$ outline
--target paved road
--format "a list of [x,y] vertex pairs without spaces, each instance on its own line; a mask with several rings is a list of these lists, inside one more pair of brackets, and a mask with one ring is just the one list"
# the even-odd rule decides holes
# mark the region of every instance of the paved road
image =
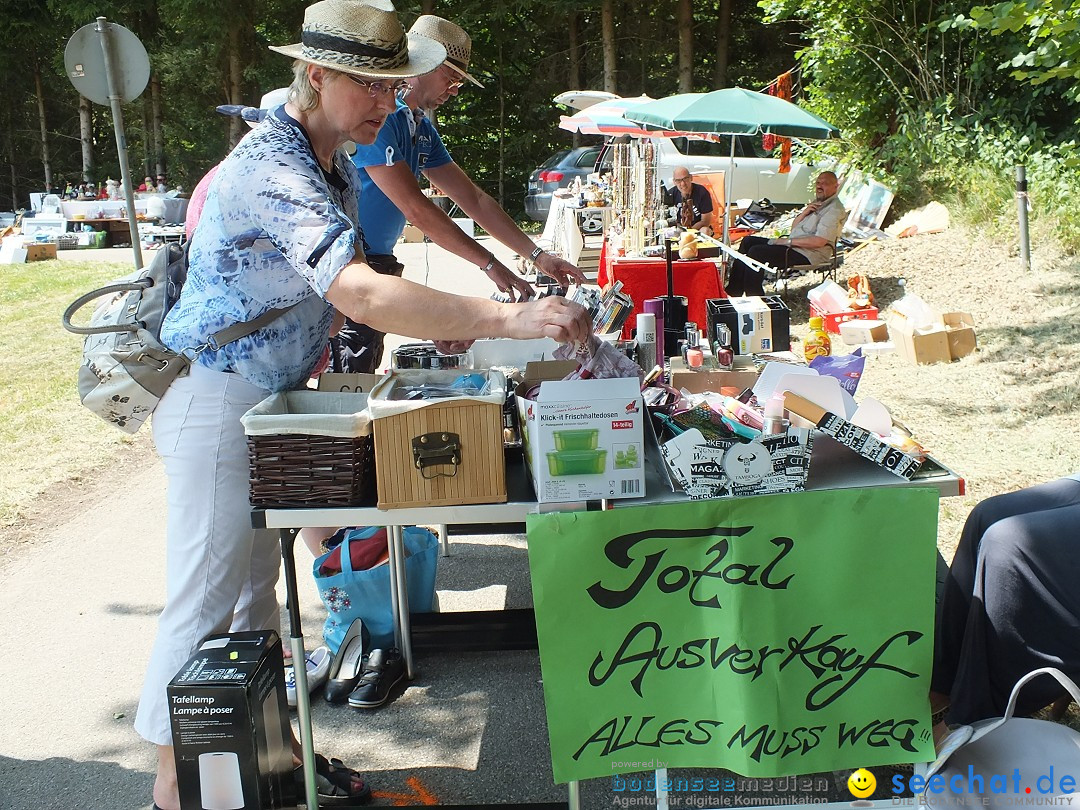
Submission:
[[[131,729],[142,677],[163,595],[164,476],[158,460],[150,453],[110,480],[72,488],[69,496],[80,504],[78,517],[39,536],[22,557],[0,570],[0,611],[8,623],[4,633],[5,679],[0,694],[0,810],[126,810],[148,806],[155,763],[153,750]],[[395,701],[375,712],[361,713],[314,700],[314,732],[317,750],[339,757],[371,774],[379,805],[423,804],[435,798],[447,805],[565,801],[566,788],[552,784],[539,664],[536,652],[501,653],[423,654],[418,677]],[[452,556],[440,562],[438,587],[442,610],[496,609],[531,605],[524,538],[520,534],[454,537]],[[493,290],[481,271],[428,244],[399,245],[409,279],[456,292],[487,295]],[[596,779],[582,785],[584,808],[648,805],[647,793],[614,790],[610,780]],[[307,646],[318,644],[324,612],[309,576],[301,576],[301,604]],[[118,487],[137,482],[142,500],[135,508],[116,496]],[[512,254],[487,238],[484,243],[506,261]],[[298,568],[306,571],[311,557],[298,548]],[[827,795],[840,797],[830,780]],[[109,251],[123,260],[130,251]]]
[[[80,516],[41,535],[23,556],[0,571],[0,610],[8,623],[4,633],[5,682],[0,692],[0,807],[4,810],[132,809],[148,805],[154,765],[153,750],[131,729],[142,677],[164,592],[164,476],[158,460],[149,453],[116,479],[97,486],[73,487],[69,496],[81,502]],[[426,655],[418,678],[398,700],[376,712],[362,713],[314,701],[316,747],[373,773],[372,782],[379,792],[419,797],[424,791],[446,802],[558,800],[566,792],[552,783],[544,726],[539,666],[536,653]],[[443,610],[530,605],[524,539],[520,536],[463,537],[440,567],[439,588]],[[429,243],[399,245],[409,278],[441,289],[486,296],[495,290],[481,271]],[[302,606],[308,647],[319,643],[323,611],[310,576],[301,576]],[[142,501],[135,508],[115,495],[116,487],[137,481]],[[131,259],[129,250],[68,252],[79,258]],[[484,242],[507,262],[513,255],[489,238]],[[298,548],[298,567],[306,572],[311,557]]]

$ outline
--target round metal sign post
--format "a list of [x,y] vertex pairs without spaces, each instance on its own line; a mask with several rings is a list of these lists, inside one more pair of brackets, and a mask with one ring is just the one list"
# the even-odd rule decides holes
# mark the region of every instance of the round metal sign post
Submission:
[[109,23],[105,17],[98,17],[95,23],[83,27],[72,36],[65,49],[65,65],[70,81],[80,93],[95,103],[111,105],[118,154],[127,209],[127,215],[136,269],[142,269],[142,262],[133,187],[129,169],[128,154],[121,104],[138,98],[145,88],[149,78],[149,61],[145,48],[132,32],[121,26]]

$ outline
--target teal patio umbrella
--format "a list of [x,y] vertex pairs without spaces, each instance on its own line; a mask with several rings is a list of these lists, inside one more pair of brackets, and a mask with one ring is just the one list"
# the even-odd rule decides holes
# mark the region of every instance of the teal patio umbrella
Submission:
[[[809,139],[839,138],[839,130],[828,122],[788,101],[773,96],[736,87],[701,93],[679,94],[628,109],[622,114],[625,118],[657,129],[731,136],[731,152],[730,167],[734,167],[735,136],[762,134]],[[730,208],[730,183],[725,182],[726,205]],[[724,243],[728,242],[727,216],[724,212]]]

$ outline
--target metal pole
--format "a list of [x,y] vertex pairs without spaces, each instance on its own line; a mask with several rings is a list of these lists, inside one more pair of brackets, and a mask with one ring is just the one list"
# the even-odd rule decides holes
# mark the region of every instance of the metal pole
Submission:
[[1019,165],[1015,166],[1016,194],[1019,228],[1020,252],[1021,265],[1024,270],[1031,270],[1029,231],[1028,222],[1028,192],[1025,166]]
[[114,130],[126,202],[128,223],[134,258],[134,263],[137,270],[143,267],[140,246],[133,188],[129,168],[127,147],[121,105],[121,97],[116,86],[110,36],[110,26],[105,17],[97,17],[95,30],[98,32],[104,57],[104,64],[109,97],[114,125]]

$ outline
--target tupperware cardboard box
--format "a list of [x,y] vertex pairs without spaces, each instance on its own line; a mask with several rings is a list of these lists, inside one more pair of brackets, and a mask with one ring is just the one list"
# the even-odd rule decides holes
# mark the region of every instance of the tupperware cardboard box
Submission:
[[895,314],[888,319],[889,334],[896,347],[897,352],[909,362],[916,364],[927,364],[952,361],[968,355],[976,349],[976,342],[973,319],[970,314],[961,312],[947,312],[936,318],[932,328],[928,331],[915,330],[903,315]]
[[779,296],[766,296],[712,299],[705,300],[708,330],[707,339],[712,342],[716,334],[716,325],[720,322],[726,323],[731,331],[733,348],[736,354],[747,354],[788,350],[790,346],[790,313],[788,307]]
[[217,636],[207,639],[167,686],[167,693],[181,805],[182,810],[264,810],[295,807],[296,798],[281,645],[278,635],[270,630]]
[[[516,400],[523,434],[525,454],[539,502],[544,503],[643,497],[644,493],[644,456],[643,431],[644,410],[637,378],[563,381],[565,365],[559,369],[551,368],[556,364],[530,363],[526,371],[526,380],[518,386]],[[534,402],[523,395],[546,375],[558,377],[540,382],[538,397]]]

